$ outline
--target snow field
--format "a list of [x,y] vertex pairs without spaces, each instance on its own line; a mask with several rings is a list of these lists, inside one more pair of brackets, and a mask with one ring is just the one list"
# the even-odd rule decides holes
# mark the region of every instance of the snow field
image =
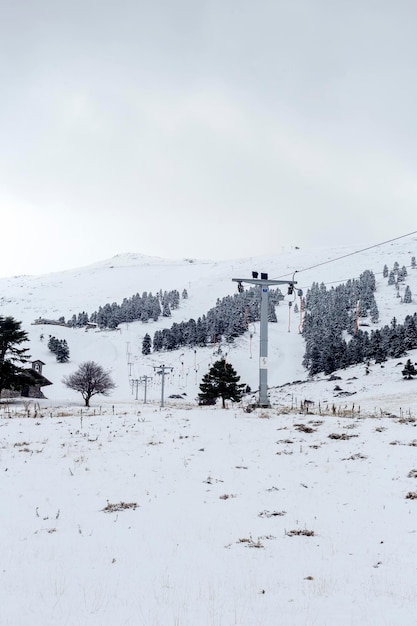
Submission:
[[[0,416],[1,462],[4,501],[9,505],[2,508],[0,529],[3,549],[2,588],[8,602],[2,603],[1,623],[9,626],[67,624],[161,624],[242,626],[284,624],[414,624],[416,595],[414,580],[416,516],[414,501],[405,497],[416,488],[416,479],[408,475],[415,467],[415,422],[390,418],[324,418],[300,414],[261,416],[261,412],[246,413],[240,409],[187,409],[127,406],[106,404],[100,415],[68,407],[65,415],[49,417],[47,407],[36,417]],[[102,511],[109,504],[127,506],[113,512]],[[349,439],[328,438],[343,432]],[[302,432],[300,425],[314,432]]]

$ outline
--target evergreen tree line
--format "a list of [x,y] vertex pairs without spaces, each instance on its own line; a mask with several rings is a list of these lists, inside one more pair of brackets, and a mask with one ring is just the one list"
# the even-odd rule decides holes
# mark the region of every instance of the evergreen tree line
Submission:
[[55,336],[50,336],[48,342],[48,349],[56,355],[56,360],[61,363],[64,363],[69,361],[70,354],[68,345],[65,339],[63,340],[58,340]]
[[[391,285],[395,284],[397,282],[403,282],[408,274],[406,266],[404,264],[400,269],[399,262],[395,261],[391,270],[390,271],[386,263],[383,268],[383,274],[384,278],[388,278],[388,284]],[[411,262],[411,267],[415,268],[416,263],[415,261],[415,257],[412,257]]]
[[[408,315],[401,326],[394,317],[391,323],[378,330],[364,331],[359,327],[361,323],[370,326],[364,321],[367,317],[373,323],[378,322],[379,314],[374,295],[376,287],[373,271],[365,270],[358,279],[349,280],[345,283],[329,289],[323,284],[314,283],[305,296],[304,305],[305,312],[302,332],[306,345],[303,363],[311,375],[322,372],[329,374],[336,370],[371,360],[381,363],[389,357],[398,358],[404,355],[409,350],[417,348],[417,315]],[[403,281],[406,275],[403,271],[399,279]],[[346,334],[350,336],[347,341]]]
[[[217,300],[216,305],[196,320],[192,318],[185,322],[175,323],[169,328],[154,332],[153,343],[148,333],[145,335],[142,346],[142,354],[149,354],[153,345],[153,352],[174,350],[185,346],[190,347],[198,346],[202,347],[225,340],[230,342],[245,332],[250,324],[260,320],[260,289],[252,288],[243,292]],[[279,289],[269,290],[269,302],[268,321],[277,322],[275,307],[284,297]]]
[[[392,269],[390,271],[385,263],[383,270],[383,276],[388,279],[388,285],[393,285],[396,290],[396,297],[400,299],[400,286],[405,280],[408,274],[407,269],[404,265],[400,268],[399,263],[395,262]],[[402,302],[407,303],[412,303],[412,293],[408,284],[405,289],[404,294],[402,298]],[[414,270],[416,267],[416,260],[414,256],[411,259],[411,266]]]
[[[179,307],[180,299],[180,294],[178,290],[164,291],[160,290],[155,296],[150,292],[137,293],[129,298],[124,298],[121,304],[114,303],[101,306],[89,316],[85,311],[73,315],[66,325],[73,327],[82,327],[90,323],[95,323],[102,329],[107,328],[114,329],[121,323],[138,321],[147,322],[151,320],[157,321],[161,315],[164,317],[171,317],[171,311]],[[188,293],[185,288],[182,293],[182,299],[188,299]]]

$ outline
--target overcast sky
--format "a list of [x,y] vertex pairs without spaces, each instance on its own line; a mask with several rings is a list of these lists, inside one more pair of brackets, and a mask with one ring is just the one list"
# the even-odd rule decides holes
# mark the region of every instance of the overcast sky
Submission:
[[173,0],[25,0],[13,3],[0,0],[0,201],[1,219],[0,276],[49,272],[81,266],[128,251],[171,258],[187,257],[221,259],[276,253],[291,246],[370,245],[416,229],[417,203],[417,36],[417,4],[412,0],[351,0],[345,3],[332,0]]

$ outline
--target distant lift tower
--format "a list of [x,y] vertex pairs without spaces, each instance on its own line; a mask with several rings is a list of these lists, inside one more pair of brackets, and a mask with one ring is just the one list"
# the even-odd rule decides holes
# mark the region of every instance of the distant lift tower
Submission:
[[259,373],[259,407],[270,407],[267,384],[268,362],[268,306],[269,286],[274,285],[280,285],[284,284],[288,285],[288,292],[292,294],[296,281],[269,280],[267,273],[261,273],[261,278],[258,278],[258,272],[252,272],[252,279],[234,278],[232,280],[238,283],[238,292],[244,292],[243,283],[258,285],[261,291],[260,331],[260,350]]

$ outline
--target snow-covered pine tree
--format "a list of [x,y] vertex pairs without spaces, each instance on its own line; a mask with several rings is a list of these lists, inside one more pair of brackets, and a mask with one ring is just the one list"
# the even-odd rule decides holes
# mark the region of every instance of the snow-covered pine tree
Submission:
[[414,366],[410,359],[408,359],[402,371],[402,375],[403,375],[405,379],[410,380],[412,379],[412,377],[417,375],[417,371]]
[[145,355],[149,355],[151,352],[152,341],[150,336],[147,332],[143,338],[142,345],[142,354]]
[[55,354],[58,348],[59,340],[55,337],[50,335],[47,346],[49,350]]
[[403,282],[407,276],[408,274],[405,265],[403,265],[398,271],[397,279],[399,282]]
[[163,301],[162,306],[162,313],[163,317],[170,317],[171,315],[171,311],[168,300],[166,297]]
[[70,358],[70,354],[68,345],[66,340],[65,339],[59,341],[57,347],[55,354],[56,354],[56,360],[60,363],[64,363],[68,362]]
[[417,314],[416,314],[406,316],[404,323],[404,338],[405,350],[411,350],[417,348]]
[[162,331],[155,331],[153,341],[153,350],[157,352],[162,350],[163,346]]
[[374,300],[370,308],[370,318],[372,323],[377,323],[379,319],[379,312],[378,307],[375,300]]
[[409,285],[407,285],[404,293],[403,302],[406,303],[411,303],[412,301],[412,294]]
[[268,303],[268,322],[276,323],[277,322],[277,318],[275,310],[275,307],[274,303],[269,300]]

